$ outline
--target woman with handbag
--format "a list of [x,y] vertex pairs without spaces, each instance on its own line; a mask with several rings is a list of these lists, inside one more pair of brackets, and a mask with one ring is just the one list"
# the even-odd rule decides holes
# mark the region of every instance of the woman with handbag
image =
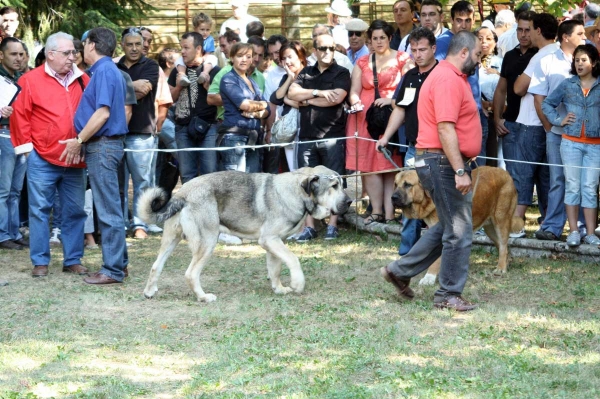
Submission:
[[[292,84],[302,69],[307,66],[306,50],[300,41],[291,41],[280,48],[280,56],[283,67],[287,74],[283,76],[278,89],[271,94],[270,102],[278,106],[283,106],[281,117],[273,126],[271,133],[273,142],[285,142],[283,138],[277,137],[280,130],[284,133],[285,127],[295,125],[292,123],[286,123],[285,118],[294,118],[299,119],[299,103],[288,98],[287,93],[291,84]],[[294,155],[297,144],[293,146],[286,146],[285,151],[287,162],[290,171],[296,170],[296,157]],[[292,139],[295,142],[297,138],[297,130]],[[299,129],[298,123],[296,123],[296,130]]]
[[[352,73],[352,83],[349,98],[351,109],[346,128],[346,137],[353,137],[357,131],[358,137],[375,140],[384,133],[391,110],[392,95],[400,81],[403,69],[413,64],[408,54],[390,49],[390,41],[394,31],[393,27],[383,20],[374,20],[367,31],[367,36],[372,44],[374,52],[358,59]],[[391,199],[394,188],[394,179],[396,171],[365,176],[363,181],[371,202],[372,212],[364,221],[366,225],[376,222],[385,223],[394,219],[394,210]],[[365,173],[390,170],[395,167],[381,153],[376,151],[372,141],[360,140],[346,140],[346,169],[355,170]],[[395,164],[401,164],[401,156],[393,155]]]
[[237,170],[252,173],[261,172],[259,152],[251,148],[233,148],[243,146],[254,146],[261,138],[261,119],[269,117],[269,107],[257,84],[247,76],[248,69],[253,62],[253,46],[245,43],[235,43],[230,50],[230,62],[234,68],[223,76],[220,83],[220,89],[224,110],[224,120],[218,131],[219,135],[217,141],[219,147],[232,147],[232,149],[219,152],[221,167],[225,170]]

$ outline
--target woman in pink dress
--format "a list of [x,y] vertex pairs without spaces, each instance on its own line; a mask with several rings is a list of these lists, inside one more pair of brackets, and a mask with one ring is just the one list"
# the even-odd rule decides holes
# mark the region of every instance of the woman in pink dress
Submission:
[[[390,46],[390,41],[394,31],[393,27],[383,20],[374,20],[367,31],[367,36],[371,42],[374,53],[358,59],[352,73],[352,82],[349,99],[352,110],[357,112],[350,115],[347,122],[346,133],[347,137],[353,137],[356,131],[359,137],[373,139],[367,129],[366,116],[367,110],[374,102],[376,106],[390,106],[393,94],[400,81],[403,70],[407,70],[412,64],[410,56],[404,52],[392,50]],[[394,210],[391,199],[394,188],[394,179],[396,172],[392,171],[388,173],[376,174],[364,176],[363,181],[372,206],[372,213],[365,220],[365,224],[376,222],[384,223],[394,219]],[[393,169],[394,167],[381,153],[377,152],[372,141],[349,139],[346,144],[346,168],[366,173]],[[381,98],[375,100],[374,80],[372,66],[372,59],[374,54],[378,80],[378,88]],[[393,155],[395,164],[401,165],[401,159],[400,155]]]

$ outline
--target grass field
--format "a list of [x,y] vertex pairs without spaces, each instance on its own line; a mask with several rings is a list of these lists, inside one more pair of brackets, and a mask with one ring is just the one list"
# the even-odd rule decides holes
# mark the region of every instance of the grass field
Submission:
[[[600,398],[600,270],[597,264],[513,258],[505,278],[491,275],[498,257],[474,251],[465,297],[481,306],[476,311],[465,314],[431,309],[434,287],[416,287],[416,300],[410,303],[399,302],[392,287],[380,278],[378,269],[397,256],[394,243],[342,229],[343,238],[333,244],[320,239],[310,244],[289,244],[300,258],[307,282],[304,295],[276,296],[266,279],[265,254],[257,245],[219,246],[203,275],[203,287],[219,298],[212,304],[197,303],[182,277],[191,258],[186,245],[180,244],[165,267],[156,299],[146,300],[142,293],[150,267],[158,253],[159,237],[135,242],[130,248],[130,276],[123,285],[99,287],[85,285],[81,278],[61,273],[61,249],[54,249],[49,278],[31,279],[28,252],[0,251],[0,277],[11,282],[0,290],[0,398],[379,398]],[[83,263],[96,271],[102,261],[99,250],[87,252]]]

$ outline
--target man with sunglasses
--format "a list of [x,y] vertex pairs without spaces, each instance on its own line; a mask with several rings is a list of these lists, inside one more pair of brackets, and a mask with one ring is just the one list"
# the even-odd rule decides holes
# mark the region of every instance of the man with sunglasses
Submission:
[[77,156],[66,160],[62,157],[65,140],[75,141],[77,133],[74,127],[75,112],[90,78],[75,66],[76,53],[72,36],[62,32],[48,36],[45,48],[47,58],[44,64],[21,77],[18,82],[22,89],[13,106],[14,112],[10,120],[11,140],[15,148],[15,154],[27,154],[28,196],[29,203],[30,255],[33,266],[32,277],[47,277],[50,254],[49,214],[57,191],[62,205],[63,272],[86,275],[87,269],[80,264],[84,247],[83,238],[85,221],[87,216],[84,210],[85,190],[84,164],[80,146],[74,149]]
[[364,55],[369,55],[369,50],[365,43],[365,33],[369,27],[367,23],[360,19],[353,19],[346,23],[346,28],[348,32],[349,47],[347,52],[347,56],[352,64],[355,65],[357,59]]
[[[290,87],[288,93],[288,98],[300,103],[300,127],[298,153],[298,167],[314,167],[318,165],[322,165],[342,175],[345,173],[345,141],[336,139],[345,137],[346,115],[343,108],[343,104],[350,90],[351,82],[350,74],[347,69],[338,65],[334,58],[335,44],[334,39],[331,35],[325,34],[316,37],[313,42],[316,52],[317,64],[305,67],[300,73]],[[300,242],[306,242],[317,237],[313,218],[308,216],[304,230],[296,240]],[[337,227],[337,216],[331,215],[325,239],[330,240],[336,239],[339,235]],[[304,141],[328,139],[318,143],[303,144]]]
[[82,143],[86,143],[84,149],[95,206],[102,238],[102,257],[103,263],[100,271],[84,279],[87,284],[111,284],[120,283],[127,275],[127,255],[124,225],[118,182],[119,164],[123,161],[125,136],[128,131],[125,111],[126,83],[121,73],[110,58],[116,46],[116,35],[107,28],[98,27],[90,30],[84,44],[84,60],[90,67],[92,78],[86,89],[76,113],[74,123],[78,135],[76,139],[67,140],[67,146],[63,155],[66,159],[66,163],[77,162]]

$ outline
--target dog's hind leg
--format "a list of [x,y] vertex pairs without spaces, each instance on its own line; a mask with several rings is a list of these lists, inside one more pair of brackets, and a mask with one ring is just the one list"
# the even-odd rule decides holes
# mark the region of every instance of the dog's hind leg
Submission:
[[192,250],[193,256],[192,260],[185,274],[185,277],[188,284],[197,297],[198,301],[205,302],[213,302],[218,298],[210,293],[205,293],[201,287],[200,276],[203,268],[209,259],[216,246],[218,239],[218,231],[217,233],[200,237],[188,237],[190,249]]
[[[305,284],[305,279],[298,258],[285,245],[279,237],[271,237],[264,240],[261,236],[259,243],[267,252],[267,262],[268,274],[271,280],[272,287],[275,293],[284,294],[293,291],[297,293],[303,292]],[[282,262],[286,264],[290,271],[291,282],[289,288],[282,285],[280,280],[281,264]]]
[[508,257],[508,248],[507,244],[509,232],[508,231],[504,232],[499,231],[498,225],[494,223],[484,226],[484,229],[488,237],[490,238],[497,248],[499,252],[499,256],[497,268],[493,271],[495,275],[500,275],[506,273]]
[[165,222],[164,233],[161,242],[161,247],[158,256],[151,269],[144,292],[145,297],[149,299],[153,297],[158,290],[157,283],[165,263],[177,245],[181,240],[182,236],[181,228],[178,222],[178,216],[177,219],[170,219]]

